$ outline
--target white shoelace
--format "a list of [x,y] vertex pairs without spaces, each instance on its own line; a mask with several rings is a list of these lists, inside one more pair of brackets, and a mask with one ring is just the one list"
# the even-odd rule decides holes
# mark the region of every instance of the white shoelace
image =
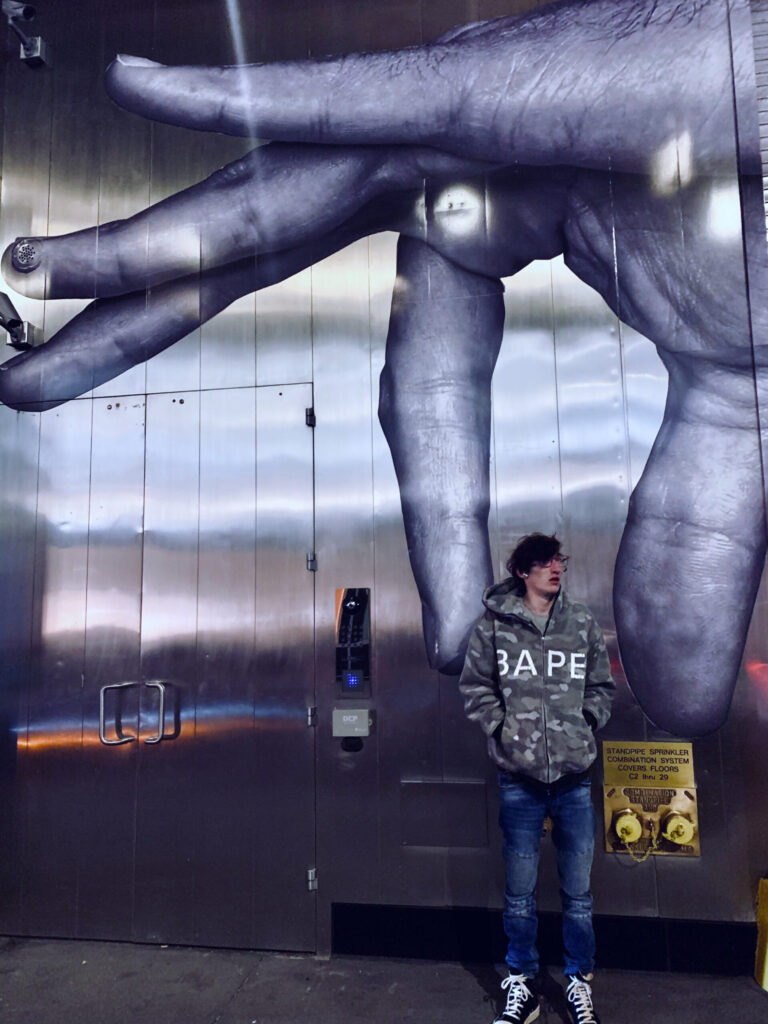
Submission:
[[514,975],[510,974],[501,984],[502,989],[508,989],[506,1006],[504,1012],[512,1017],[519,1012],[526,999],[530,998],[532,994],[526,983],[528,979],[526,975]]
[[574,976],[568,986],[567,991],[567,999],[574,1004],[577,1016],[580,1024],[594,1024],[595,1019],[591,996],[591,988],[589,984]]

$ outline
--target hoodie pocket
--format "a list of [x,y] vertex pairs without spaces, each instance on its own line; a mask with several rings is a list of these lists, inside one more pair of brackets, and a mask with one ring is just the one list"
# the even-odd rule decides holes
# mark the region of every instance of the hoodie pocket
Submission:
[[[555,731],[558,738],[558,749],[555,757],[565,771],[577,771],[586,769],[595,759],[597,752],[596,740],[590,727],[579,710],[569,714],[559,723],[560,728]],[[550,750],[553,743],[550,739]]]

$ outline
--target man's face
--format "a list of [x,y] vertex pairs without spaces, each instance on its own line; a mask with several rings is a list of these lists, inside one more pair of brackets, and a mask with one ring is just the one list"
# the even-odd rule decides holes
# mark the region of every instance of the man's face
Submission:
[[535,596],[551,598],[557,594],[560,588],[563,574],[566,570],[568,556],[558,554],[546,562],[534,562],[524,580],[526,587],[526,593]]

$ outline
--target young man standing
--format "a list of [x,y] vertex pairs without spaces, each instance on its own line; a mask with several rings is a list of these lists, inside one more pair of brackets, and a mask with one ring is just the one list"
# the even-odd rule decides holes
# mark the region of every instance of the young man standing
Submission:
[[587,607],[570,600],[560,587],[568,562],[556,537],[535,533],[522,539],[506,562],[510,577],[487,590],[483,598],[486,609],[472,633],[460,682],[468,718],[478,722],[487,736],[489,755],[499,768],[500,816],[506,872],[504,926],[508,941],[507,963],[510,973],[502,983],[507,1005],[495,1024],[528,1024],[539,1016],[539,1003],[532,984],[540,968],[536,946],[537,923],[535,897],[539,842],[545,817],[552,821],[561,891],[568,1007],[574,1024],[600,1024],[593,1005],[591,987],[595,948],[590,883],[595,824],[588,770],[598,754],[593,732],[608,721],[614,688],[608,655],[600,628]]

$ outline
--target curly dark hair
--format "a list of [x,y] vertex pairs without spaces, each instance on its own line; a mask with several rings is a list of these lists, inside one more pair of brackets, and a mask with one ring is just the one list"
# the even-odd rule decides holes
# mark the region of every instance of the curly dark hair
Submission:
[[522,538],[511,553],[506,563],[506,568],[510,574],[517,594],[522,597],[526,591],[525,583],[516,572],[527,573],[535,562],[545,563],[561,552],[561,543],[556,536],[536,532]]

